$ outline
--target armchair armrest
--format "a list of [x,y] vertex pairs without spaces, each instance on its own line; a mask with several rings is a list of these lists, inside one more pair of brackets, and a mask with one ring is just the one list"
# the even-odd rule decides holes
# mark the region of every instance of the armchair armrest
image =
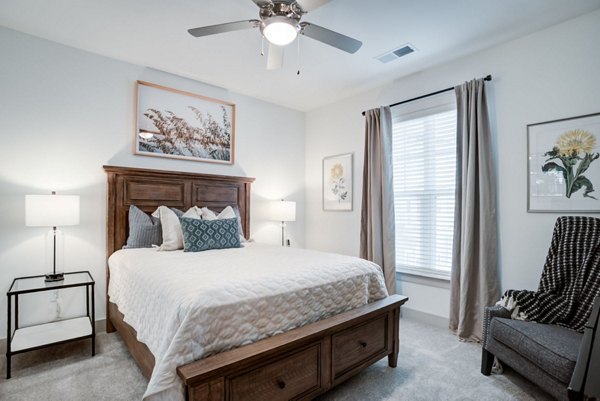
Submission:
[[511,318],[511,311],[502,306],[495,305],[493,306],[484,308],[483,330],[482,333],[482,345],[484,349],[487,347],[489,340],[489,330],[491,321],[494,317],[505,318]]
[[511,318],[511,311],[502,306],[495,305],[493,306],[484,308],[484,312],[482,336],[482,352],[481,373],[488,377],[491,373],[495,357],[487,349],[488,344],[490,339],[490,335],[489,331],[492,319],[496,317],[505,318]]
[[569,400],[573,401],[578,400],[583,400],[585,396],[594,397],[600,397],[600,386],[596,380],[587,380],[592,379],[593,371],[600,367],[600,331],[599,327],[600,315],[600,297],[596,297],[590,317],[587,324],[585,325],[584,332],[576,364],[568,389]]

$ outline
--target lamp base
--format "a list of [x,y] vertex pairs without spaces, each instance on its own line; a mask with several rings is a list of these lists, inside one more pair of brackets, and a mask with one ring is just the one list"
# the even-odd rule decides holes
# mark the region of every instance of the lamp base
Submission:
[[49,273],[45,275],[45,282],[53,282],[60,281],[64,280],[64,274],[62,273]]

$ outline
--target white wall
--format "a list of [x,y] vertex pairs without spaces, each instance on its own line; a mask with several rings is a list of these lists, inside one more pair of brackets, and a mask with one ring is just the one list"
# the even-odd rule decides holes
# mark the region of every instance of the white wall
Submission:
[[[48,193],[55,189],[59,194],[81,194],[81,222],[79,226],[65,228],[66,271],[90,269],[96,281],[97,320],[105,317],[105,255],[106,183],[102,166],[106,164],[192,172],[250,176],[254,177],[251,216],[251,235],[258,241],[279,244],[279,224],[264,219],[264,200],[284,198],[297,201],[299,217],[304,214],[304,150],[305,114],[207,85],[139,66],[125,63],[71,48],[0,27],[0,195],[2,211],[0,222],[0,292],[5,293],[14,277],[45,273],[44,260],[44,236],[47,229],[24,226],[24,194]],[[234,102],[237,106],[235,166],[229,166],[132,155],[132,141],[134,126],[134,85],[136,80],[144,80]],[[36,296],[26,296],[21,299],[21,322],[25,324],[42,321],[54,315],[55,306]],[[301,218],[287,225],[293,245],[304,245],[304,224]],[[64,293],[62,302],[65,309],[63,316],[75,314],[76,294]],[[0,338],[6,335],[6,296],[0,298]]]
[[[600,112],[600,48],[598,40],[600,36],[600,10],[536,33],[390,83],[382,87],[308,113],[306,123],[306,247],[357,255],[359,250],[360,204],[362,173],[364,122],[361,111],[445,88],[473,78],[493,74],[494,80],[487,85],[497,157],[499,224],[499,254],[502,288],[536,288],[550,241],[553,226],[558,214],[531,214],[526,212],[527,164],[526,124]],[[321,206],[321,161],[323,156],[353,151],[355,155],[355,210],[349,213],[323,212]],[[399,283],[399,290],[412,298],[405,307],[444,317],[448,316],[449,290],[436,286],[427,286],[420,283],[408,282]]]
[[[44,273],[44,228],[24,227],[24,194],[54,191],[81,195],[81,225],[66,228],[66,270],[90,269],[97,280],[97,319],[105,317],[105,177],[101,165],[106,164],[208,173],[256,176],[253,188],[252,234],[258,241],[279,243],[279,226],[263,217],[264,200],[284,197],[298,202],[298,222],[287,224],[291,240],[299,246],[358,255],[364,124],[360,111],[429,92],[491,73],[495,80],[488,84],[499,176],[499,236],[502,288],[536,288],[557,214],[527,214],[526,209],[526,124],[600,111],[600,45],[600,10],[520,39],[396,81],[382,87],[308,113],[304,114],[215,87],[139,66],[116,61],[9,30],[0,27],[0,203],[4,212],[0,221],[0,290],[6,291],[13,277]],[[139,79],[236,102],[236,165],[228,166],[136,156],[131,153],[134,119],[134,82]],[[321,161],[324,156],[354,151],[354,212],[323,212],[321,206]],[[399,282],[399,290],[412,298],[406,307],[447,318],[448,290],[442,285],[429,286],[423,280]],[[22,300],[23,324],[41,321],[54,314],[54,305],[35,295]],[[5,337],[6,297],[0,297],[0,337]],[[73,314],[76,294],[64,293],[62,304],[71,306],[63,314]]]

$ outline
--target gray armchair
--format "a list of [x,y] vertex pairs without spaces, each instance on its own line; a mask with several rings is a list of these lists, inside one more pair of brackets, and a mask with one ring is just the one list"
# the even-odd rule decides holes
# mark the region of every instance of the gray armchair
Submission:
[[552,324],[544,324],[510,319],[511,313],[503,307],[497,306],[486,308],[484,314],[483,341],[481,373],[485,375],[490,375],[495,357],[508,366],[541,387],[558,400],[580,400],[586,397],[600,397],[595,391],[598,391],[596,366],[600,365],[600,335],[597,335],[600,310],[600,297],[597,297],[587,325],[582,333]]
[[541,387],[559,400],[574,400],[585,395],[589,397],[598,396],[593,388],[588,389],[586,383],[598,382],[597,377],[593,380],[587,380],[595,370],[597,376],[598,350],[592,351],[597,326],[600,302],[600,219],[586,216],[562,216],[557,219],[548,253],[537,291],[519,290],[507,290],[501,302],[510,306],[521,320],[512,320],[509,310],[496,306],[484,310],[482,369],[484,375],[490,374],[495,357]]

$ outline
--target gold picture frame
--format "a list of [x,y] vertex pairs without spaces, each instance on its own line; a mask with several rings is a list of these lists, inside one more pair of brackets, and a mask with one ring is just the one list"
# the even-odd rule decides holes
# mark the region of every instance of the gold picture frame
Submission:
[[233,165],[235,160],[235,104],[221,100],[208,97],[143,81],[136,81],[135,98],[136,113],[133,146],[133,153],[138,155]]

